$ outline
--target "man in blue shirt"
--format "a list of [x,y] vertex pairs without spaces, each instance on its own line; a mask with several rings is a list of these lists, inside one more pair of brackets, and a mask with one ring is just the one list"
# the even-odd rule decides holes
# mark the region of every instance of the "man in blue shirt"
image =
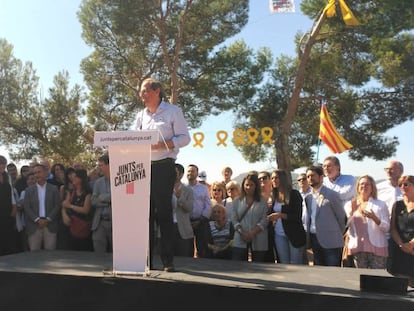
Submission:
[[150,225],[149,223],[150,234],[149,266],[152,270],[152,254],[155,243],[156,225],[158,225],[161,233],[160,243],[161,251],[161,258],[164,271],[171,272],[175,271],[173,264],[174,231],[172,209],[172,202],[173,190],[176,177],[175,162],[179,149],[189,144],[191,139],[185,119],[182,110],[177,106],[164,101],[165,95],[160,82],[152,78],[148,78],[142,82],[139,89],[140,98],[146,107],[137,113],[135,129],[140,130],[159,130],[159,139],[158,143],[151,146],[151,179],[150,202]]

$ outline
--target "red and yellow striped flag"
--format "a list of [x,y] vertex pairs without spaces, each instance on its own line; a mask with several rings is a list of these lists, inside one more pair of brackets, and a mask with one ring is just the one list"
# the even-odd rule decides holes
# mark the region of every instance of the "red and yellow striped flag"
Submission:
[[341,153],[352,148],[352,145],[341,136],[337,131],[335,127],[332,122],[325,104],[321,104],[320,120],[320,124],[319,137],[327,146],[333,153]]

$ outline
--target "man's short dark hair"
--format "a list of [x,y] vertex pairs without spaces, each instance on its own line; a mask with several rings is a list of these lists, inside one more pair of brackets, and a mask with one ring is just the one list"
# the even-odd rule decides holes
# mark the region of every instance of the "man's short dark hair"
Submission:
[[106,164],[107,165],[109,165],[109,158],[108,154],[105,154],[101,156],[98,158],[99,163],[100,162],[102,162]]
[[323,168],[321,166],[317,166],[314,165],[310,166],[309,166],[306,171],[310,171],[314,172],[320,176],[324,175]]

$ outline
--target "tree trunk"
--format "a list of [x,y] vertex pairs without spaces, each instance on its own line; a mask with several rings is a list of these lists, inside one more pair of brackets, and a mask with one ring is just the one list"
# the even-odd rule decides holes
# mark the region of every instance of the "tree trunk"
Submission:
[[311,32],[301,55],[300,58],[293,91],[287,107],[286,114],[281,127],[281,132],[278,136],[275,143],[276,153],[276,160],[278,168],[291,172],[292,168],[290,156],[289,137],[292,125],[297,112],[300,99],[300,93],[302,89],[305,73],[305,71],[312,48],[320,31],[322,25],[326,18],[326,10],[323,10],[318,20],[314,26]]

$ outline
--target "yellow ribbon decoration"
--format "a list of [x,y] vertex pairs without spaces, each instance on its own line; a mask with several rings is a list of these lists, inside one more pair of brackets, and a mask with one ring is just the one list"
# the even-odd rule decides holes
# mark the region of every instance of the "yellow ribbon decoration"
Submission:
[[263,139],[263,144],[268,143],[273,144],[274,142],[272,138],[274,133],[273,129],[270,127],[265,127],[261,129],[261,135]]
[[330,18],[336,15],[336,10],[335,6],[336,0],[329,0],[328,4],[325,6],[324,11],[325,13],[326,11],[326,16]]
[[227,145],[226,141],[228,137],[228,133],[226,131],[222,130],[221,130],[216,133],[216,136],[218,140],[217,146],[223,145],[223,146],[227,147]]
[[233,131],[233,141],[234,145],[238,146],[245,145],[245,131],[241,129],[237,129]]
[[250,128],[246,130],[248,141],[247,143],[250,144],[257,145],[257,140],[259,133],[257,129],[253,128]]
[[343,18],[344,21],[347,26],[356,26],[360,25],[360,23],[354,15],[347,5],[344,0],[339,0],[341,11]]
[[200,132],[197,132],[193,134],[193,138],[195,142],[195,144],[193,144],[193,148],[194,147],[200,146],[198,147],[202,148],[204,147],[202,143],[204,139],[205,138],[204,133]]
[[[342,15],[344,22],[347,26],[356,26],[360,25],[360,23],[349,8],[346,3],[345,0],[339,0],[339,3]],[[324,9],[324,12],[328,18],[330,18],[334,16],[336,16],[336,0],[329,0],[327,4]]]

